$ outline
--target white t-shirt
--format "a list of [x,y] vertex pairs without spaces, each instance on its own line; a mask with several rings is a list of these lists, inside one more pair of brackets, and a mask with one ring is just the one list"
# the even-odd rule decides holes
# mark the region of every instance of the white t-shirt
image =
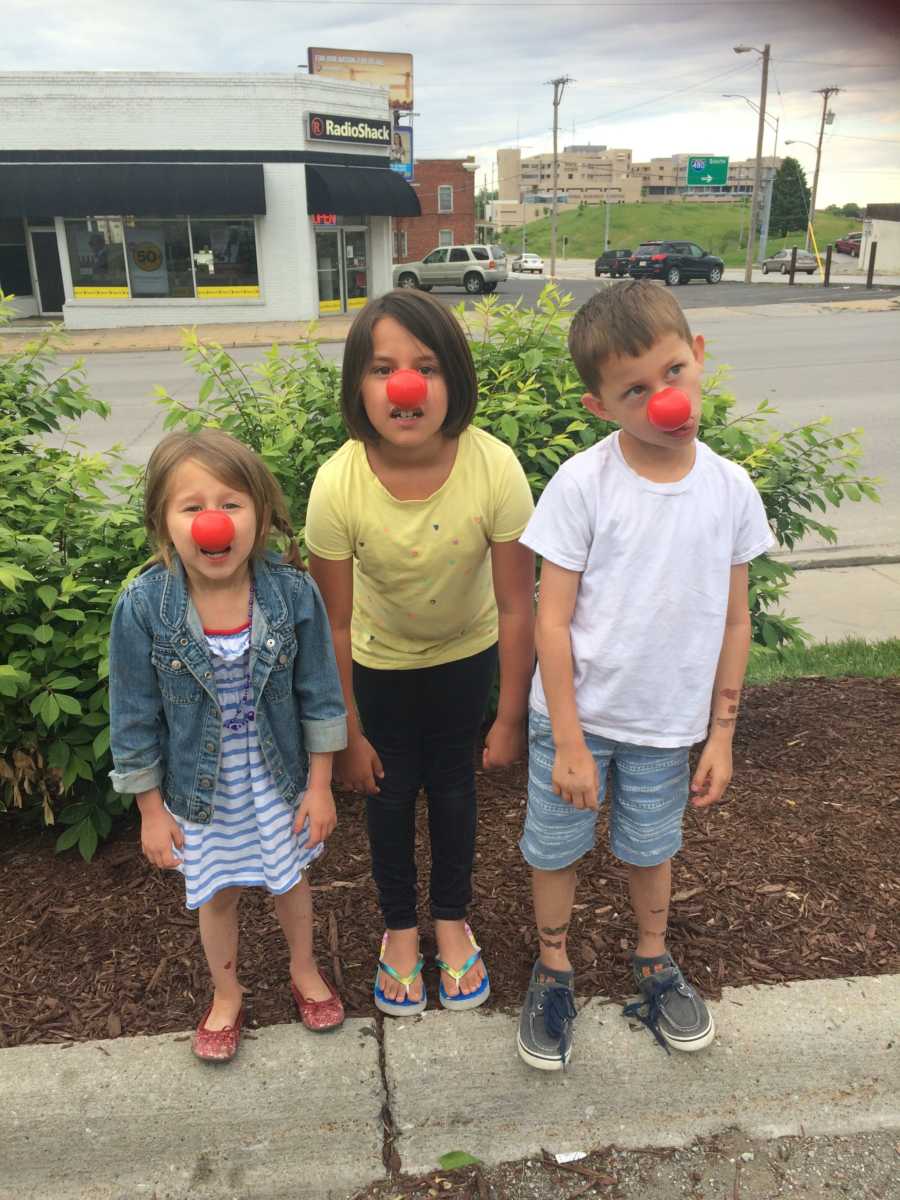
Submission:
[[[616,432],[566,462],[547,486],[520,541],[557,566],[581,573],[571,629],[576,701],[582,729],[616,741],[662,747],[688,746],[706,737],[712,689],[723,637],[732,566],[745,563],[769,549],[774,542],[759,494],[745,470],[697,442],[695,464],[685,477],[675,483],[656,483],[636,474],[625,462]],[[549,713],[538,667],[532,684],[531,704],[545,715]]]

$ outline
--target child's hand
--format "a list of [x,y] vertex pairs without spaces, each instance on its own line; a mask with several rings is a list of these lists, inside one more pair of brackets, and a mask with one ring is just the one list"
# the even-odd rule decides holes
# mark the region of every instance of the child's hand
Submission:
[[721,800],[732,777],[732,746],[731,739],[711,737],[705,745],[691,783],[691,806],[699,808],[709,806]]
[[523,758],[525,751],[525,737],[524,720],[513,723],[502,722],[497,718],[486,736],[483,754],[483,768],[488,769],[505,767]]
[[384,771],[379,757],[369,741],[360,733],[351,737],[346,748],[334,755],[334,780],[343,788],[368,795],[379,794],[379,789],[375,780],[384,778]]
[[294,832],[300,834],[308,817],[309,823],[309,847],[315,846],[325,841],[334,830],[337,823],[336,809],[330,787],[314,787],[308,787],[297,813],[293,827]]
[[552,784],[554,792],[565,802],[571,804],[578,809],[598,809],[599,774],[593,757],[583,740],[580,745],[569,747],[557,747],[552,774]]
[[173,816],[160,804],[158,808],[142,812],[141,823],[141,842],[143,853],[150,863],[159,868],[177,868],[182,861],[174,852],[173,847],[180,849],[184,842],[183,831]]

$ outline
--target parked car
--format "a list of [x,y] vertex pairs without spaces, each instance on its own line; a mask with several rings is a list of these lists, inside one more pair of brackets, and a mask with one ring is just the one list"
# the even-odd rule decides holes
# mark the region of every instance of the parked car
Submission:
[[507,280],[508,271],[506,254],[502,247],[494,245],[455,245],[435,248],[421,260],[395,265],[393,269],[393,286],[429,291],[435,286],[450,286],[463,287],[469,294],[490,293],[496,289],[498,283]]
[[862,234],[861,232],[851,232],[836,240],[835,243],[835,248],[838,252],[847,254],[858,257],[860,253]]
[[710,284],[716,284],[721,280],[724,268],[724,260],[709,253],[694,243],[681,241],[654,241],[642,243],[629,259],[628,274],[633,278],[649,277],[663,279],[667,285],[686,284],[693,278],[705,278]]
[[627,273],[629,262],[632,252],[629,248],[618,250],[606,250],[595,260],[595,278],[607,273],[613,278],[623,276]]
[[512,271],[524,273],[528,272],[541,274],[544,270],[544,261],[538,254],[530,252],[524,252],[512,261]]
[[[771,271],[786,275],[790,273],[791,249],[782,249],[775,254],[764,259],[761,265],[762,274],[767,274]],[[797,249],[795,272],[804,272],[811,275],[818,269],[817,259],[814,255],[806,251]]]

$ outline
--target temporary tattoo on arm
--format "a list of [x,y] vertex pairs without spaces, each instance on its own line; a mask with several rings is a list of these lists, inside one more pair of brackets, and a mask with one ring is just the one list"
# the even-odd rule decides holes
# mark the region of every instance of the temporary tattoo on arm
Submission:
[[739,696],[739,689],[728,689],[724,688],[719,691],[721,695],[730,700],[737,700]]
[[732,718],[716,718],[716,724],[721,728],[727,728],[736,724],[736,718],[730,717]]

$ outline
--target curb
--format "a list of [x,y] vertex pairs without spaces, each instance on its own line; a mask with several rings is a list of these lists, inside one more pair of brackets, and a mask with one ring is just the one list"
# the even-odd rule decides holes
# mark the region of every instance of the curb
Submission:
[[[859,568],[900,563],[900,548],[886,547],[882,549],[874,548],[868,552],[863,549],[857,550],[811,551],[809,556],[795,556],[790,552],[774,552],[770,557],[791,566],[795,571],[818,570],[826,570],[836,568]],[[829,557],[814,557],[818,554]]]

